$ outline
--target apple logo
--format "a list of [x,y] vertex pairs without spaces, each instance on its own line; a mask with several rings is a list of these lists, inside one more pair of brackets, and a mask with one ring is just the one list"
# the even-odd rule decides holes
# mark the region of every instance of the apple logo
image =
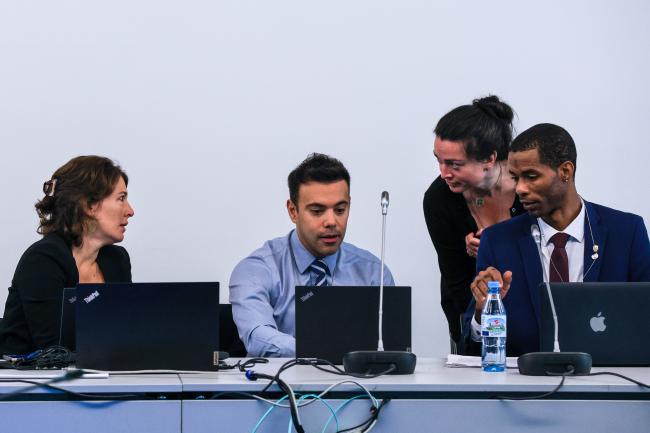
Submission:
[[606,317],[602,316],[600,311],[597,316],[590,319],[590,325],[591,327],[594,332],[601,332],[605,331],[606,327],[605,322],[604,324],[605,318]]

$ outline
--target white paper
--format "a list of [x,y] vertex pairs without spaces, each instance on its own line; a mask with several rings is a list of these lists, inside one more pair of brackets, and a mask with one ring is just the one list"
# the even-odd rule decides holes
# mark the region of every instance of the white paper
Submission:
[[[454,368],[461,367],[481,367],[481,357],[475,356],[465,356],[453,354],[449,354],[447,357],[446,366]],[[506,357],[506,364],[507,368],[517,368],[517,357]]]

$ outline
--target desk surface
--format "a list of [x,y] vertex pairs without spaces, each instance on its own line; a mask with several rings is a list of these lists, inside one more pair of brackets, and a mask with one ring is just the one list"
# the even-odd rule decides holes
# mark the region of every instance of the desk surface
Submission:
[[[347,376],[339,376],[320,371],[311,366],[296,366],[282,373],[282,378],[297,391],[320,391],[339,381],[351,379],[363,383],[370,391],[385,392],[433,393],[512,392],[544,392],[552,389],[560,382],[558,377],[521,376],[515,368],[502,373],[487,373],[478,368],[450,368],[445,366],[443,359],[419,358],[415,373],[411,375],[390,375],[372,379],[354,379]],[[253,382],[248,380],[237,370],[218,372],[166,374],[146,374],[126,375],[115,373],[104,379],[78,379],[56,385],[76,392],[93,393],[169,393],[239,391],[254,392],[263,388],[268,381],[264,380]],[[650,391],[619,378],[611,376],[575,376],[567,378],[560,392],[569,393],[638,393],[650,396]],[[610,371],[622,374],[645,383],[650,383],[650,368],[594,368],[591,372]],[[259,364],[252,369],[267,374],[274,374],[287,359],[271,359],[268,364]],[[15,382],[4,381],[0,382],[0,394],[11,392],[25,385]],[[3,370],[3,374],[26,378],[38,374],[37,372]],[[342,392],[359,390],[354,384],[346,384],[335,389]],[[37,389],[31,392],[49,392]]]
[[[92,379],[84,378],[53,384],[59,387],[75,392],[86,393],[171,393],[179,393],[183,391],[179,374],[142,374],[130,375],[110,374],[108,378],[102,378]],[[42,371],[12,370],[0,370],[4,376],[8,377],[12,376],[21,379],[34,380],[45,383],[48,379],[31,379],[42,375]],[[4,377],[0,382],[0,394],[8,393],[30,385],[20,382],[13,382]],[[39,388],[29,392],[34,393],[51,393],[51,391]],[[64,374],[61,370],[60,375]],[[53,373],[56,371],[48,371]]]
[[[419,358],[414,375],[388,375],[373,379],[353,379],[363,383],[370,391],[411,392],[480,392],[509,391],[514,392],[547,391],[552,389],[559,383],[560,377],[541,377],[520,375],[517,369],[510,369],[502,373],[487,373],[478,368],[447,368],[443,359],[429,358]],[[180,374],[183,384],[183,391],[253,391],[261,389],[267,381],[250,382],[238,371],[222,372],[195,374]],[[562,392],[622,392],[647,393],[650,397],[650,391],[617,377],[609,376],[567,376]],[[344,379],[352,379],[348,376],[339,376],[320,371],[310,366],[296,366],[282,373],[282,378],[297,391],[318,391]],[[592,372],[610,371],[625,375],[644,383],[650,383],[650,368],[593,368]],[[271,359],[268,364],[259,364],[252,369],[256,371],[273,375],[287,359]],[[337,391],[359,390],[354,384],[340,386]]]
[[[386,376],[373,379],[354,379],[363,384],[378,398],[390,397],[392,401],[386,406],[373,433],[430,432],[433,425],[439,431],[464,433],[476,429],[476,417],[467,416],[469,404],[475,413],[490,413],[502,433],[517,433],[533,428],[537,431],[559,433],[610,433],[614,431],[645,433],[650,422],[650,391],[616,377],[606,376],[584,377],[568,377],[554,400],[512,401],[504,402],[491,398],[498,395],[538,394],[550,391],[558,385],[560,378],[523,376],[513,369],[503,373],[485,373],[479,368],[447,368],[442,359],[420,358],[414,375]],[[115,373],[104,379],[80,379],[56,385],[83,394],[134,394],[128,401],[92,402],[43,389],[33,389],[30,393],[0,403],[0,417],[6,430],[114,433],[118,431],[155,431],[163,433],[211,433],[215,431],[249,432],[268,409],[268,405],[251,398],[229,396],[229,391],[253,393],[266,386],[266,379],[251,383],[240,371],[223,372],[131,375]],[[283,373],[282,377],[298,392],[320,391],[339,381],[353,379],[323,372],[309,366],[297,366]],[[331,413],[321,405],[315,404],[300,409],[307,431],[321,431]],[[338,416],[342,426],[353,426],[368,417],[368,401],[355,400]],[[275,410],[264,423],[263,432],[286,431],[289,417],[288,410]],[[607,368],[645,383],[650,383],[650,368]],[[360,391],[354,384],[339,386],[328,399],[334,406]],[[267,364],[256,365],[255,370],[273,375],[286,359],[273,359]],[[0,396],[27,385],[3,380],[0,384]],[[6,371],[2,373],[24,378],[40,372]],[[598,367],[594,372],[606,370]]]

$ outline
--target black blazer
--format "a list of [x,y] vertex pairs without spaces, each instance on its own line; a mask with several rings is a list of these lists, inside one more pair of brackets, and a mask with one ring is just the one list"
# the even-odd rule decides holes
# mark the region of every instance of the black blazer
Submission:
[[[441,277],[441,304],[449,325],[450,337],[456,342],[460,341],[461,329],[461,317],[472,299],[470,285],[476,274],[476,260],[466,254],[465,236],[469,233],[478,231],[478,227],[472,215],[462,194],[452,192],[444,180],[439,175],[425,193],[423,203],[424,215],[429,233],[437,253]],[[511,217],[526,213],[516,195],[510,210]]]
[[[24,354],[59,343],[60,312],[63,288],[76,286],[80,278],[70,245],[58,234],[49,234],[33,244],[25,251],[18,263],[5,305],[4,318],[0,327],[0,354]],[[112,245],[101,248],[98,254],[97,262],[106,282],[131,282],[131,268],[129,255],[123,247]]]

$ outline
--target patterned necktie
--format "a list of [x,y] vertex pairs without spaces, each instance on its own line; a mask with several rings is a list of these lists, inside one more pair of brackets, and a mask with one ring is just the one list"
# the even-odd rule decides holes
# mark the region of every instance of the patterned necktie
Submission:
[[565,247],[569,237],[569,234],[559,232],[552,236],[550,240],[554,245],[554,249],[551,255],[550,266],[550,282],[569,282],[568,256]]
[[313,285],[318,286],[327,286],[328,284],[327,276],[329,275],[329,270],[327,264],[322,260],[317,260],[313,261],[309,267],[312,279],[311,280]]

